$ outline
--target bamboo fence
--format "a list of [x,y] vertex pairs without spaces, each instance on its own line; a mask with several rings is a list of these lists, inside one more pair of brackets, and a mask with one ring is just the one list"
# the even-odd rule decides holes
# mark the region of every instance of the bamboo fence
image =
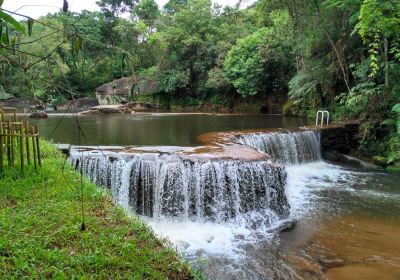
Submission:
[[38,129],[36,125],[32,126],[29,125],[28,121],[20,119],[18,120],[15,109],[12,113],[6,113],[0,107],[0,172],[1,174],[6,166],[11,167],[18,165],[23,173],[25,165],[31,165],[32,161],[36,170],[38,166],[41,166],[41,159],[39,135]]

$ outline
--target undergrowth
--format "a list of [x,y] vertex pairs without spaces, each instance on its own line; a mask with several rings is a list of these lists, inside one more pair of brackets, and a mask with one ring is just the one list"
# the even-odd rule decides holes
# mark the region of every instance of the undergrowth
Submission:
[[21,278],[37,279],[41,278],[62,279],[185,279],[201,278],[197,272],[193,272],[189,266],[178,258],[175,251],[155,237],[151,230],[138,217],[128,217],[124,210],[114,204],[107,193],[101,190],[86,180],[83,181],[83,199],[85,231],[81,230],[82,220],[80,175],[67,163],[63,173],[64,157],[50,144],[42,140],[43,154],[43,166],[36,171],[29,166],[22,175],[17,168],[6,168],[0,178],[0,279]]

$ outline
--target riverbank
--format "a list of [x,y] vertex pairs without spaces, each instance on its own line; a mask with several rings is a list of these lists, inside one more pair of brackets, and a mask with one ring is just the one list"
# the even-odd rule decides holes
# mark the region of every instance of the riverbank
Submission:
[[[129,218],[123,210],[112,202],[108,194],[95,187],[85,179],[82,192],[80,186],[80,175],[67,163],[63,173],[64,159],[54,146],[44,141],[42,143],[44,160],[42,168],[35,172],[32,168],[28,168],[23,176],[16,169],[6,169],[4,174],[0,177],[0,279],[19,278],[80,278],[89,276],[98,279],[194,279],[193,274],[189,266],[182,262],[173,250],[157,239],[147,225],[136,217]],[[81,205],[81,193],[83,201],[85,231],[81,231],[82,216]]]

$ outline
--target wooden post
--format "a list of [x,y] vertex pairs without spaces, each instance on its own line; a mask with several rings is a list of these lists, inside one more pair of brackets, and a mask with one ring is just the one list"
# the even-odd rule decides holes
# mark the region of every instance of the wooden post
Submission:
[[41,160],[40,147],[40,143],[38,129],[36,124],[34,127],[34,131],[36,135],[36,145],[37,149],[38,163],[40,167],[41,165]]
[[6,137],[7,141],[7,146],[6,144],[7,151],[7,155],[8,165],[11,166],[11,144],[10,127],[10,120],[7,120],[7,127],[5,132],[7,133],[4,133],[8,136]]
[[19,145],[20,143],[20,160],[21,168],[21,172],[24,172],[24,150],[23,133],[23,125],[22,123],[18,126],[20,126],[20,135],[19,137],[20,141]]
[[11,124],[10,136],[11,140],[11,160],[12,166],[14,166],[15,160],[15,154],[14,137],[15,131],[14,126],[15,125]]
[[[4,166],[6,163],[10,167],[20,164],[21,172],[24,173],[25,169],[25,164],[31,164],[31,148],[33,152],[33,162],[36,171],[38,165],[41,166],[42,162],[40,146],[40,141],[38,128],[36,125],[29,127],[29,122],[20,118],[19,122],[15,111],[7,116],[0,108],[0,173],[4,171]],[[30,142],[32,143],[32,147],[30,147]],[[18,151],[19,153],[19,160],[18,157]]]
[[25,131],[24,129],[25,133],[25,142],[26,146],[27,162],[29,166],[30,164],[30,157],[29,140],[29,132],[28,123],[26,120],[24,123]]
[[34,130],[32,127],[32,135],[31,133],[32,141],[33,156],[34,162],[34,167],[36,171],[37,168],[37,158],[36,156],[37,152],[36,147],[36,143],[34,134]]
[[3,127],[2,118],[0,121],[0,173],[2,172],[3,168]]

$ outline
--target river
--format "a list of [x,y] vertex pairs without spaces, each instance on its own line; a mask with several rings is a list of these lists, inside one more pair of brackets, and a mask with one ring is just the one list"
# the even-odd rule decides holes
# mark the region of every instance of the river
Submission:
[[[268,134],[267,144],[273,142],[273,148],[284,153],[290,152],[287,157],[299,152],[298,158],[307,160],[283,161],[287,175],[287,182],[284,187],[291,213],[283,221],[298,220],[295,229],[278,234],[271,230],[283,222],[268,212],[252,211],[249,220],[254,224],[268,216],[268,227],[249,226],[248,221],[242,222],[235,218],[222,221],[190,219],[158,219],[143,217],[159,236],[168,238],[181,254],[211,279],[400,279],[400,176],[387,174],[364,163],[355,166],[327,162],[319,158],[318,144],[313,140],[300,151],[292,148],[294,144],[308,139],[297,140],[286,134],[273,139]],[[83,144],[91,145],[200,146],[198,135],[211,132],[283,128],[292,129],[309,124],[307,120],[278,116],[258,115],[144,114],[139,115],[88,116],[80,117],[79,121],[86,136]],[[42,136],[50,138],[59,143],[78,144],[76,121],[71,117],[52,116],[47,120],[36,121]],[[217,175],[225,169],[214,164],[212,170]],[[179,168],[187,168],[187,163],[182,163]],[[314,151],[314,157],[308,157]]]

